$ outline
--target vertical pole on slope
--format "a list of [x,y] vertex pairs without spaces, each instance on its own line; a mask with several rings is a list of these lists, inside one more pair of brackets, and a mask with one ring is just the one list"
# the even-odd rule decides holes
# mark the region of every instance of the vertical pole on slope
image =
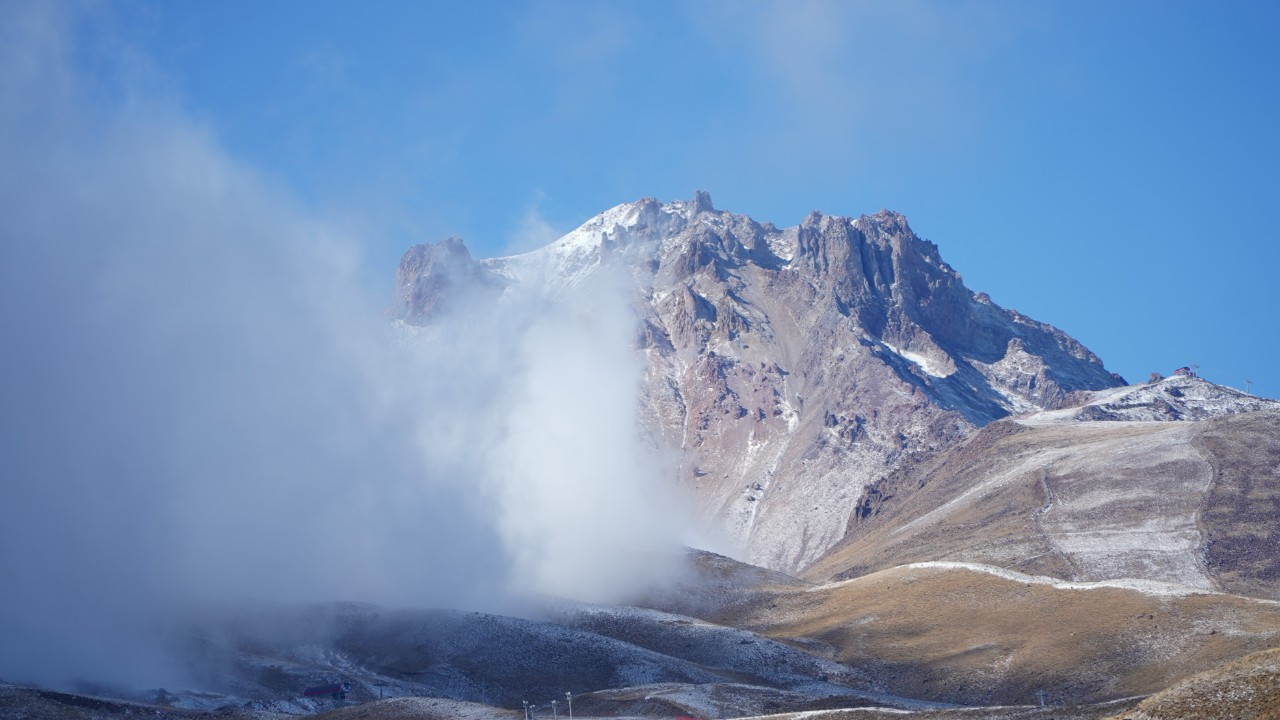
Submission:
[[525,720],[530,720],[529,715],[529,703],[522,699],[522,703],[524,711]]
[[552,700],[551,703],[553,711],[553,719],[558,720],[558,713],[557,708],[558,700]]
[[572,696],[570,691],[565,691],[566,699],[568,703],[568,707],[569,719],[572,720],[573,716],[572,701]]
[[1246,393],[1251,394],[1251,386],[1254,381],[1247,379],[1244,380]]
[[1045,707],[1047,694],[1045,690],[1039,689],[1036,693],[1039,700],[1040,707]]

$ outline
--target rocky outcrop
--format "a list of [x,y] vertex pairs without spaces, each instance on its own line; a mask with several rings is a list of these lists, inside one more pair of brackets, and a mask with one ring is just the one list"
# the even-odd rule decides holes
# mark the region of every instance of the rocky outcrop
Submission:
[[[548,247],[525,255],[464,263],[453,247],[445,254],[475,284],[511,283],[553,294],[578,286],[604,266],[626,274],[637,313],[637,346],[647,359],[641,418],[655,439],[680,450],[679,480],[696,500],[700,520],[733,540],[744,559],[789,572],[805,567],[843,537],[866,487],[906,464],[944,449],[988,422],[1015,412],[1054,407],[1071,393],[1123,384],[1092,353],[1061,331],[1001,307],[965,287],[959,275],[942,260],[936,245],[915,235],[904,216],[887,210],[851,218],[812,213],[797,227],[782,229],[714,208],[709,195],[700,191],[692,202],[645,199],[608,210]],[[424,322],[450,292],[434,275],[452,282],[459,272],[438,273],[414,258],[398,274],[396,316],[410,323]],[[478,266],[491,278],[482,282],[473,277]]]
[[435,244],[421,244],[413,246],[402,256],[396,275],[393,298],[389,312],[393,319],[416,325],[424,324],[434,315],[463,302],[478,292],[493,296],[502,288],[503,283],[474,260],[461,238],[454,236]]

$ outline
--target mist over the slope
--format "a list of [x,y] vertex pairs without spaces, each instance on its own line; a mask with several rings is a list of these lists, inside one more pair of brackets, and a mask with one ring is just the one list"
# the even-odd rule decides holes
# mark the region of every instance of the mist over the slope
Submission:
[[358,244],[342,227],[305,215],[162,97],[133,92],[125,103],[105,102],[99,85],[74,69],[74,17],[42,3],[18,4],[0,14],[0,288],[6,320],[0,360],[5,386],[0,437],[0,584],[0,679],[65,684],[81,679],[146,686],[180,682],[156,632],[194,612],[250,601],[311,602],[352,599],[399,605],[497,607],[515,590],[604,598],[644,578],[620,567],[619,552],[672,546],[675,538],[661,506],[659,463],[638,441],[633,403],[641,369],[630,349],[632,316],[623,298],[598,288],[590,303],[528,301],[469,308],[416,335],[389,326],[382,312],[386,294],[371,295],[360,284]]

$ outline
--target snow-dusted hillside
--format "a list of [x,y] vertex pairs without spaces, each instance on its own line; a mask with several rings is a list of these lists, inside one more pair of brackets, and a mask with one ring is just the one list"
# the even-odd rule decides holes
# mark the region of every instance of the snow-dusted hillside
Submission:
[[1280,600],[1280,402],[1253,397],[1194,378],[1171,378],[1159,382],[1093,393],[1079,406],[1018,416],[988,426],[970,439],[910,472],[876,485],[849,537],[811,570],[813,577],[849,576],[902,563],[929,561],[970,562],[1082,582],[1127,581],[1166,583],[1208,591],[1222,589]]
[[1085,401],[1064,409],[1031,414],[1017,419],[1024,424],[1073,421],[1191,421],[1264,410],[1280,410],[1280,402],[1251,395],[1195,377],[1176,375],[1150,383],[1080,394]]
[[[395,610],[354,603],[301,607],[274,607],[236,613],[195,628],[182,651],[194,689],[170,688],[163,696],[167,706],[196,710],[252,709],[261,712],[306,714],[383,698],[431,697],[517,710],[527,701],[542,705],[571,691],[580,707],[612,712],[626,705],[626,694],[663,695],[682,714],[713,709],[716,714],[739,715],[763,712],[767,708],[802,708],[821,700],[849,707],[872,704],[902,708],[924,708],[938,705],[885,692],[881,683],[870,675],[761,634],[692,617],[636,607],[588,605],[546,598],[538,608],[526,608],[527,618],[447,610]],[[300,697],[304,688],[342,681],[351,687],[346,699]],[[155,691],[140,693],[135,699],[154,701]]]

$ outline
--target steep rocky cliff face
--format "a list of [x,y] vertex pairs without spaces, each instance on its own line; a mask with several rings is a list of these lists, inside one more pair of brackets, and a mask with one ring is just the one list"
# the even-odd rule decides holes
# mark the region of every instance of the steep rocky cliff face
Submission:
[[478,293],[486,293],[492,297],[503,284],[484,270],[472,257],[461,238],[455,236],[433,245],[416,245],[403,255],[398,268],[390,313],[395,319],[411,324],[422,324],[432,315],[463,304]]
[[989,422],[1015,412],[1056,407],[1069,393],[1123,385],[1090,351],[1059,330],[996,305],[985,294],[974,294],[941,258],[936,245],[916,236],[902,215],[886,210],[852,219],[812,213],[799,226],[783,229],[713,208],[709,195],[699,192],[691,202],[644,199],[608,210],[549,246],[524,255],[475,261],[456,239],[408,250],[398,273],[392,313],[407,324],[426,324],[447,299],[478,291],[493,296],[517,286],[556,296],[607,269],[625,278],[636,310],[636,347],[647,358],[641,417],[655,441],[680,450],[678,482],[691,491],[700,521],[722,533],[753,563],[793,572],[807,566],[843,537],[865,488],[902,466],[943,450]]

